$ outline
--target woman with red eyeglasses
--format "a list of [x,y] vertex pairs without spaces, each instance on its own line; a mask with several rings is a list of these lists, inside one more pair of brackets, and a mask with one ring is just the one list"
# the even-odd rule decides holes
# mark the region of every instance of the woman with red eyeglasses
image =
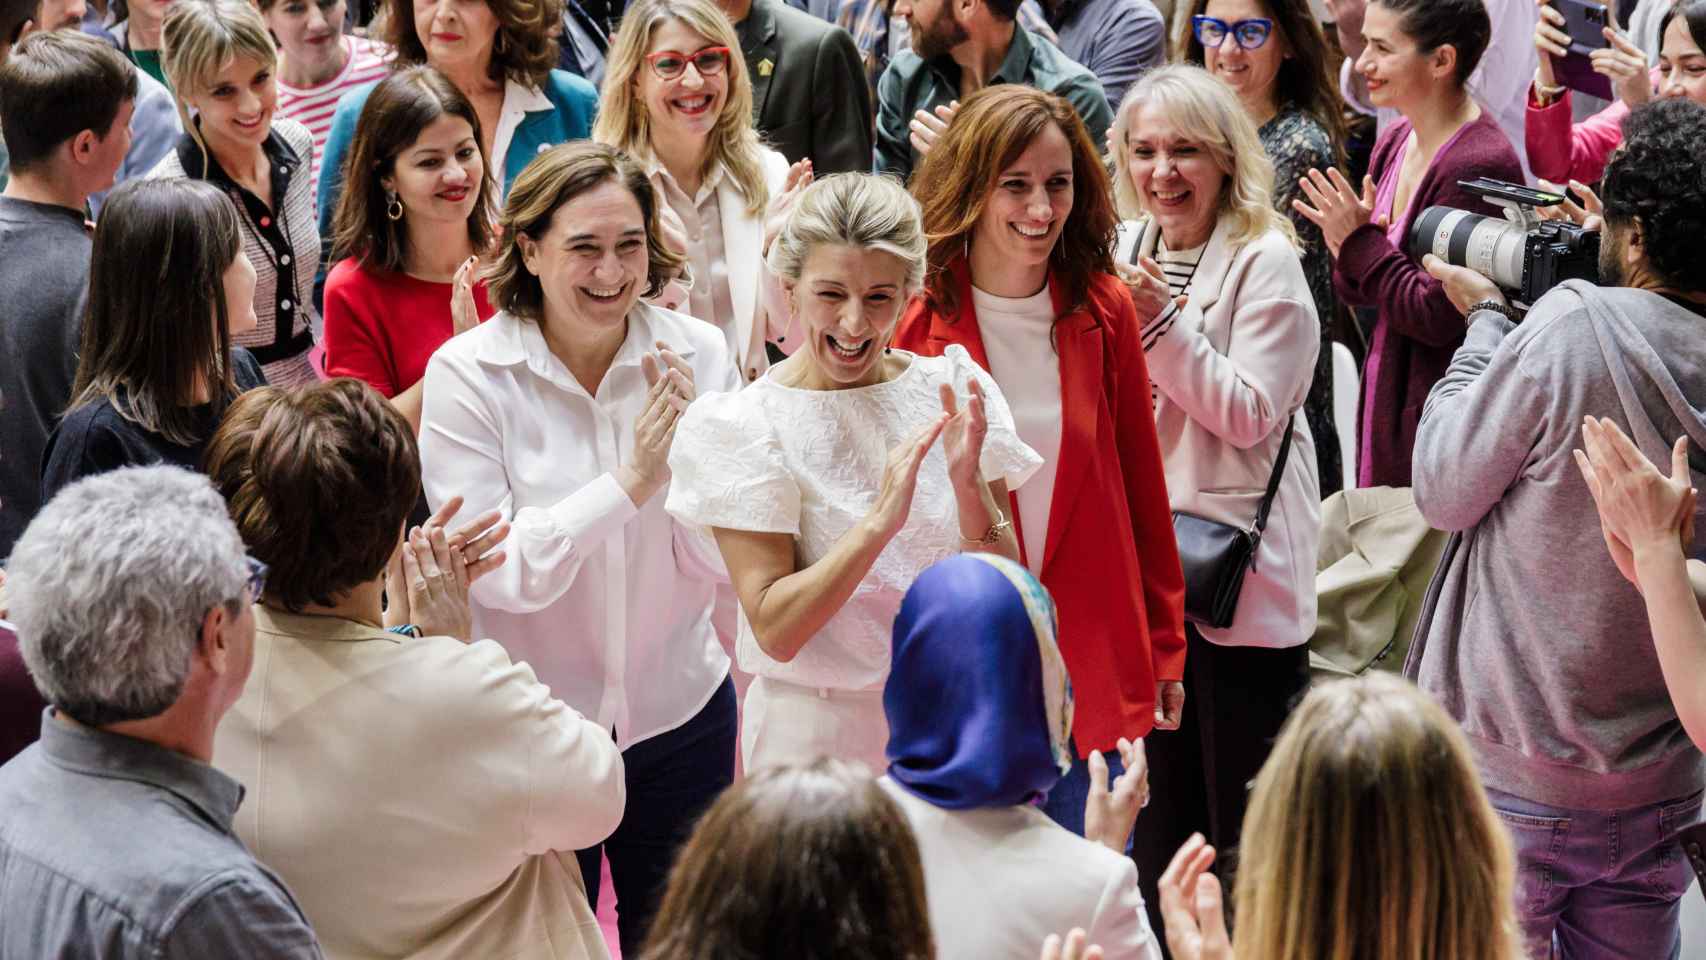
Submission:
[[712,324],[723,332],[743,383],[752,382],[768,368],[766,342],[785,342],[786,311],[772,308],[762,261],[768,246],[767,208],[781,209],[811,179],[809,160],[790,168],[782,154],[762,146],[752,120],[752,88],[737,36],[723,13],[709,0],[642,0],[627,7],[620,31],[612,42],[593,138],[638,159],[665,204],[666,241],[687,258],[688,272],[661,297],[661,304]]

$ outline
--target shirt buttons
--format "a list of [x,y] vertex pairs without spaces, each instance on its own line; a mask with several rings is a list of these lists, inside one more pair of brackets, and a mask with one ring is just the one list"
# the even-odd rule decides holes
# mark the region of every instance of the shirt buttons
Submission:
[[287,299],[280,301],[279,308],[284,311],[290,311],[292,308],[292,303]]
[[259,219],[259,224],[262,228],[266,228],[270,227],[272,222],[270,217],[264,216]]
[[542,143],[538,146],[537,153],[542,154],[546,152],[550,149],[550,145]]
[[285,254],[280,257],[280,264],[286,266],[291,263],[291,258],[289,254]]

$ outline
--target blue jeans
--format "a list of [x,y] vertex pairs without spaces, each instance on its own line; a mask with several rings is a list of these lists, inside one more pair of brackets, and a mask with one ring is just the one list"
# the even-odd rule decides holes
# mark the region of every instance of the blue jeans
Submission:
[[[1085,827],[1084,816],[1090,785],[1088,760],[1078,757],[1075,744],[1068,742],[1074,758],[1071,770],[1055,785],[1039,808],[1053,821],[1079,836],[1083,836]],[[1108,764],[1110,784],[1125,771],[1117,751],[1103,753]]]
[[1694,877],[1675,837],[1678,830],[1700,820],[1702,793],[1652,805],[1614,811],[1564,810],[1490,790],[1487,796],[1514,839],[1517,856],[1518,915],[1532,960],[1655,960],[1680,957],[1680,900]]
[[615,893],[620,946],[623,956],[636,958],[662,895],[669,870],[698,818],[724,789],[732,784],[738,721],[734,684],[726,677],[704,708],[680,727],[633,745],[623,752],[627,805],[620,826],[603,843],[576,853],[590,902],[596,911],[601,883],[601,856],[608,856]]

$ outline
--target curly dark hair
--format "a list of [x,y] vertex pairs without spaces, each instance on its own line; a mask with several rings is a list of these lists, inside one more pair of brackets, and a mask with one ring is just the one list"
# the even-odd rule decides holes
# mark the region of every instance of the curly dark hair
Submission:
[[308,605],[331,606],[352,589],[380,577],[398,543],[402,526],[420,495],[421,477],[416,439],[405,417],[366,383],[352,378],[338,378],[292,390],[266,386],[244,394],[228,409],[204,456],[204,469],[219,490],[250,554],[270,567],[264,599],[297,613]]
[[949,128],[915,172],[908,187],[920,204],[928,246],[924,294],[938,310],[953,316],[959,309],[950,266],[962,256],[1002,173],[1052,124],[1066,136],[1072,154],[1074,201],[1050,260],[1050,281],[1060,286],[1073,309],[1085,304],[1095,274],[1114,272],[1111,251],[1118,223],[1108,171],[1076,110],[1064,98],[1017,84],[1000,84],[982,89],[966,99]]
[[1602,194],[1605,220],[1610,227],[1636,222],[1643,230],[1645,259],[1666,285],[1691,292],[1706,290],[1706,277],[1699,269],[1699,251],[1706,242],[1706,167],[1701,164],[1700,145],[1706,142],[1706,106],[1685,98],[1665,98],[1635,109],[1623,122],[1624,143],[1606,166]]

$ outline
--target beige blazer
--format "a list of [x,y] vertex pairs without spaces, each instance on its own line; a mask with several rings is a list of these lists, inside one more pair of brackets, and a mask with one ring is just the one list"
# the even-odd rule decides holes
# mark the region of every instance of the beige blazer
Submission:
[[1082,927],[1108,960],[1161,960],[1160,946],[1148,920],[1133,861],[1062,828],[1033,806],[953,810],[936,807],[884,777],[877,782],[905,813],[918,844],[924,871],[929,914],[938,960],[990,960],[1035,957],[1047,935]]
[[514,664],[493,640],[467,644],[443,636],[414,640],[341,618],[289,614],[257,605],[254,665],[244,692],[219,729],[213,762],[248,787],[234,827],[250,850],[284,879],[315,929],[328,958],[419,958],[423,960],[603,960],[608,956],[572,851],[604,840],[621,820],[625,799],[622,759],[609,734],[551,696],[526,664]]
[[[1281,648],[1304,644],[1314,632],[1316,617],[1315,571],[1320,521],[1318,470],[1311,432],[1299,409],[1311,384],[1320,338],[1315,308],[1296,248],[1276,229],[1239,245],[1230,242],[1231,224],[1223,218],[1209,240],[1187,292],[1190,300],[1182,311],[1146,322],[1143,335],[1150,376],[1157,386],[1157,425],[1171,509],[1248,528],[1253,521],[1289,423],[1294,440],[1256,559],[1246,577],[1232,627],[1200,630],[1205,639],[1221,645]],[[1122,224],[1115,255],[1128,263],[1141,222]],[[1143,228],[1139,250],[1151,253],[1159,230]]]

